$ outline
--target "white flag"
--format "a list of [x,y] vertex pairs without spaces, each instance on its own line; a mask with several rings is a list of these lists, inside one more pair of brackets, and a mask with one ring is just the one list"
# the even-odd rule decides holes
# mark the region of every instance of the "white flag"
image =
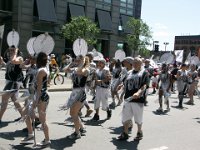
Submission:
[[175,50],[176,60],[178,62],[182,62],[183,60],[183,50]]
[[3,39],[4,29],[4,25],[1,25],[0,28],[0,38]]

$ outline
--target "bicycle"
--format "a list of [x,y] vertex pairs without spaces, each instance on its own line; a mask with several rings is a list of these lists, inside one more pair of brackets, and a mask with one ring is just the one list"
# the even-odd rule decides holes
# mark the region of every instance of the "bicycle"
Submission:
[[55,69],[54,68],[50,74],[50,79],[53,80],[55,86],[56,85],[60,85],[64,83],[64,77],[61,73],[60,75],[60,72],[58,68]]

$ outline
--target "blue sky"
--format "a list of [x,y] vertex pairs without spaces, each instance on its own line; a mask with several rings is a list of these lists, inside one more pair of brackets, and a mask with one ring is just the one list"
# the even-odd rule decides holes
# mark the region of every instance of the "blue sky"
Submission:
[[141,18],[145,22],[151,27],[151,31],[153,32],[153,37],[154,41],[159,41],[160,49],[164,50],[165,49],[164,42],[168,42],[170,44],[165,48],[168,50],[173,50],[174,46],[174,40],[175,36],[186,35],[200,35],[200,16],[199,18],[200,10],[200,0],[143,0],[142,3],[142,11]]

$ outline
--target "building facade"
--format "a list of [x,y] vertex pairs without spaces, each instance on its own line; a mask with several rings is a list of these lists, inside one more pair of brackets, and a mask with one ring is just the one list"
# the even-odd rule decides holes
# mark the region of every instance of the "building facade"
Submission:
[[55,47],[53,53],[60,55],[63,53],[73,53],[72,48],[72,43],[60,37],[60,29],[62,25],[69,22],[72,17],[81,16],[85,16],[89,18],[95,22],[101,30],[101,34],[99,35],[97,44],[95,48],[99,51],[103,53],[105,57],[113,57],[116,50],[120,47],[124,49],[128,54],[127,45],[124,37],[128,32],[125,27],[126,23],[130,17],[139,18],[141,17],[142,0],[0,0],[0,25],[5,25],[4,35],[3,36],[2,48],[1,55],[8,47],[6,40],[7,35],[13,28],[19,33],[20,37],[19,47],[22,52],[27,56],[26,46],[29,39],[45,32],[47,32],[54,38],[55,42]]
[[175,50],[184,50],[184,59],[186,59],[186,58],[190,52],[192,56],[198,55],[199,50],[200,46],[200,35],[189,35],[187,36],[175,36],[174,49]]

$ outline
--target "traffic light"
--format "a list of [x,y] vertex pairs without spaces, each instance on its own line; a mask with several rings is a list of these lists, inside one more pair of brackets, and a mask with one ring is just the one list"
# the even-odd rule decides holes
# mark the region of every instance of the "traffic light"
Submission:
[[155,51],[158,52],[159,50],[159,45],[155,44]]

